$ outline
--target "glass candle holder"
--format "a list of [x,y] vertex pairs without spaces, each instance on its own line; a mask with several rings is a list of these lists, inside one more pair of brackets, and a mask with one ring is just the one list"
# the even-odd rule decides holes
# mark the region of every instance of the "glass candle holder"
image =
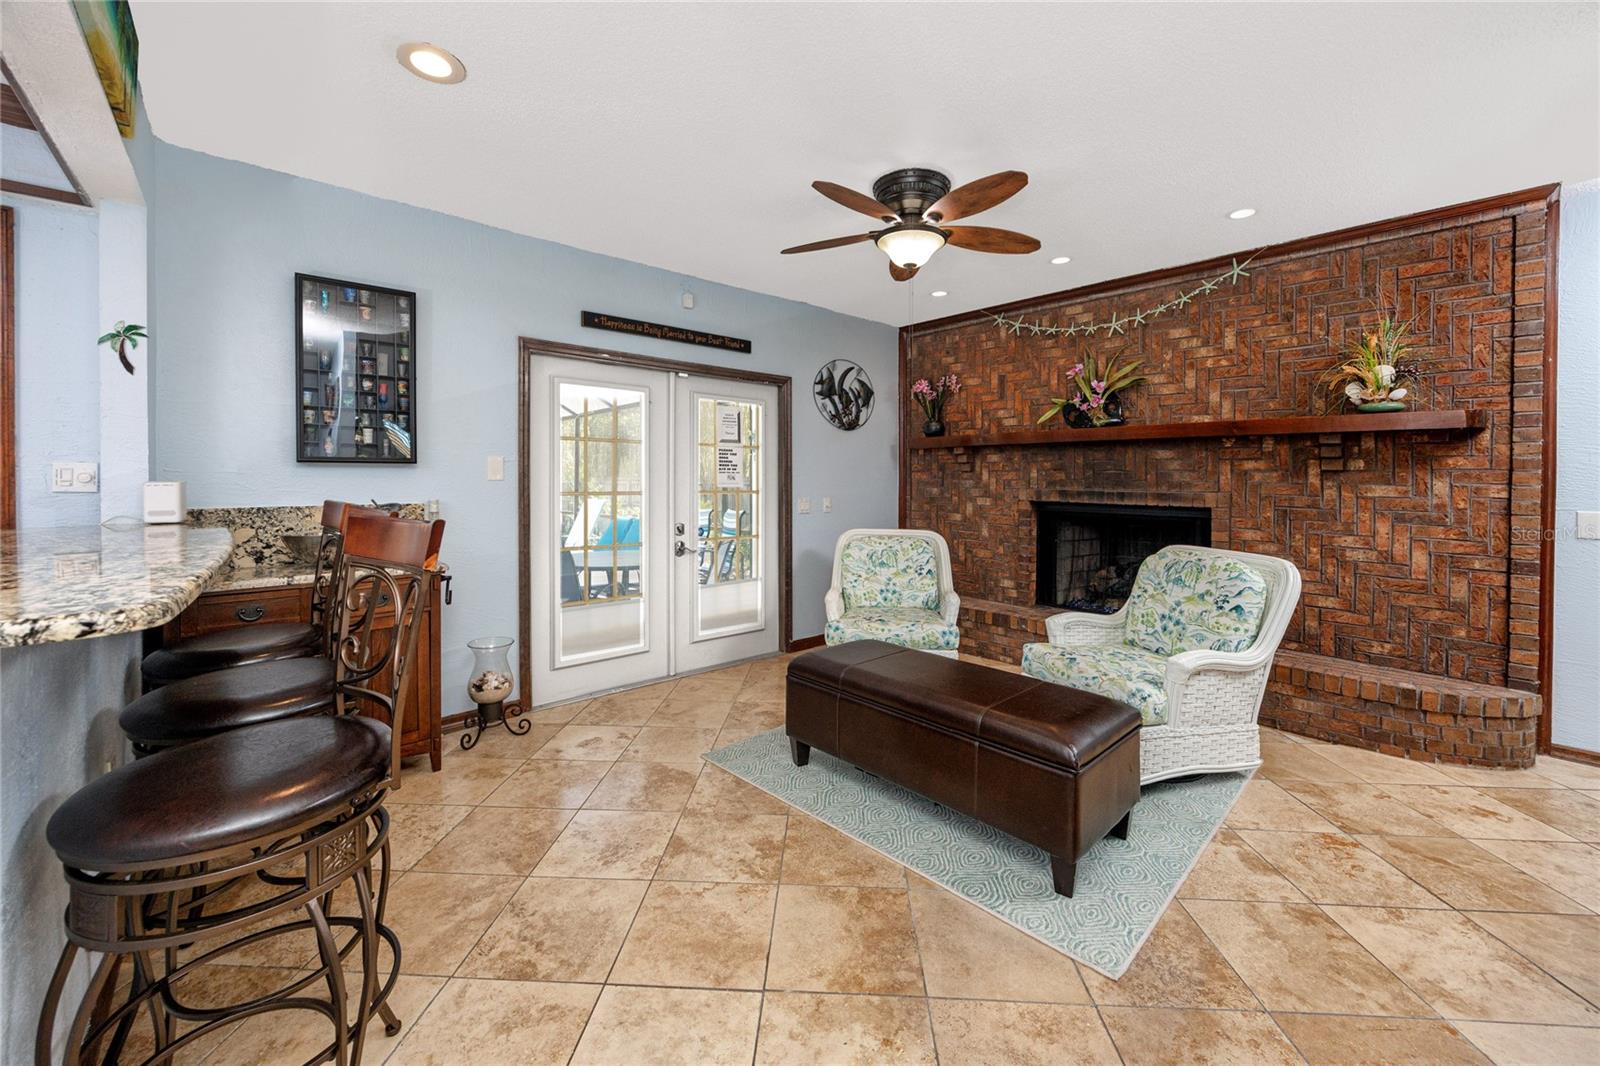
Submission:
[[475,746],[484,729],[490,726],[503,723],[509,732],[518,735],[526,734],[531,728],[531,721],[524,716],[507,717],[504,702],[514,689],[514,679],[508,653],[515,641],[508,637],[486,637],[469,641],[467,647],[473,652],[474,660],[468,683],[468,695],[477,705],[476,722],[469,725],[461,737],[461,748],[469,749]]
[[485,637],[469,641],[467,647],[472,651],[474,659],[468,687],[469,697],[479,705],[502,703],[511,693],[514,686],[512,671],[509,660],[509,650],[515,641],[508,637]]

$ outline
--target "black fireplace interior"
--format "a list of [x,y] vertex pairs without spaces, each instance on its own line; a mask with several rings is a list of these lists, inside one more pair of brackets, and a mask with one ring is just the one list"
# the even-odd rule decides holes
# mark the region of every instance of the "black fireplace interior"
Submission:
[[1173,544],[1210,546],[1211,517],[1209,508],[1062,503],[1033,501],[1037,533],[1037,598],[1040,605],[1106,614],[1115,613],[1128,598],[1140,563],[1157,549]]

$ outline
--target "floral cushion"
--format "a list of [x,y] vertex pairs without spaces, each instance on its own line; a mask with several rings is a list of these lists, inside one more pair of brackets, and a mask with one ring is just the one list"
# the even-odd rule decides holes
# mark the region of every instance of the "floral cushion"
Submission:
[[919,536],[877,534],[851,538],[845,543],[841,559],[841,592],[846,612],[863,607],[897,607],[939,609],[941,596],[938,559],[933,543]]
[[1028,676],[1107,696],[1133,706],[1139,711],[1143,724],[1149,726],[1164,724],[1167,718],[1167,699],[1165,687],[1165,658],[1125,645],[1090,646],[1075,649],[1047,643],[1033,643],[1024,646],[1022,672]]
[[1236,559],[1200,551],[1168,547],[1148,557],[1141,566],[1127,604],[1125,641],[1134,647],[1166,657],[1197,649],[1233,652],[1244,651],[1254,642],[1266,609],[1267,583],[1260,573]]
[[827,645],[833,645],[873,638],[911,649],[933,651],[957,650],[959,644],[959,631],[957,625],[945,623],[938,611],[920,607],[866,607],[846,611],[839,619],[827,622],[824,635]]

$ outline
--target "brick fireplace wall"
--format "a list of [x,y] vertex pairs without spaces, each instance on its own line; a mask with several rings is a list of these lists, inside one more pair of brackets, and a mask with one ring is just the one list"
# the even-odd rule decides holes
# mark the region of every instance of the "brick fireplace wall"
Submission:
[[[956,586],[968,603],[962,618],[964,648],[1015,661],[1024,642],[1043,639],[1043,609],[1034,606],[1035,538],[1031,500],[1210,507],[1213,546],[1285,556],[1301,567],[1305,587],[1263,707],[1263,721],[1302,733],[1421,758],[1499,765],[1529,765],[1534,755],[1541,674],[1539,630],[1547,562],[1543,544],[1546,330],[1551,190],[1536,191],[1270,248],[1249,265],[1250,276],[1120,335],[1088,338],[1009,333],[987,318],[966,315],[904,332],[904,381],[955,371],[967,385],[946,415],[953,434],[1027,429],[1066,385],[1065,370],[1086,353],[1141,360],[1151,380],[1125,396],[1129,422],[1155,423],[1318,414],[1325,408],[1316,380],[1354,333],[1375,320],[1381,306],[1411,319],[1428,369],[1416,407],[1477,409],[1487,416],[1482,432],[1438,431],[904,450],[902,466],[903,525],[938,529],[950,543]],[[1007,313],[1066,325],[1151,306],[1218,273],[1213,263],[1010,306]],[[903,409],[903,439],[920,435],[921,413],[908,401]]]

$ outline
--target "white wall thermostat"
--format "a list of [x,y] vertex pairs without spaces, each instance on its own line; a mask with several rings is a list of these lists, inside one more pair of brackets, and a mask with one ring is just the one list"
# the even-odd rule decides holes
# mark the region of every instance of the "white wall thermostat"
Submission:
[[148,482],[144,484],[143,521],[148,524],[174,524],[183,522],[187,516],[185,500],[185,482]]

